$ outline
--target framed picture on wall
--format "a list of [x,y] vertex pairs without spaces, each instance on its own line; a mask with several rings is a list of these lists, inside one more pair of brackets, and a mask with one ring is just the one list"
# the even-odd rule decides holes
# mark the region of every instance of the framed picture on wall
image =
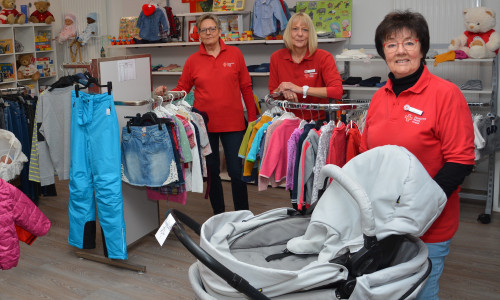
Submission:
[[196,24],[196,20],[193,20],[188,22],[188,41],[191,42],[197,42],[199,41],[198,34],[196,34],[193,38],[193,28],[194,28]]

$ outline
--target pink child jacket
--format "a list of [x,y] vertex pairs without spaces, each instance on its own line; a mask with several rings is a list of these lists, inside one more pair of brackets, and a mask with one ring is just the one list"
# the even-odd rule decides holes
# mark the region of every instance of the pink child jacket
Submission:
[[0,269],[6,270],[17,266],[20,254],[19,241],[16,229],[16,225],[36,236],[44,236],[49,230],[51,225],[50,221],[28,197],[18,189],[0,178]]

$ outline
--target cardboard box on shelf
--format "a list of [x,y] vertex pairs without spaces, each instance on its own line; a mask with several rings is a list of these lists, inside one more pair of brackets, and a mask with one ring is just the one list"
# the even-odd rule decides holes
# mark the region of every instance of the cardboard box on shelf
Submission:
[[0,63],[0,82],[16,81],[15,80],[15,76],[14,67],[12,63]]
[[47,77],[56,76],[56,71],[55,67],[54,62],[50,57],[37,57],[35,62],[37,70],[40,72],[40,77],[42,78]]
[[35,50],[38,51],[48,51],[52,50],[51,43],[51,31],[45,30],[41,30],[43,31],[37,31],[36,35],[35,36]]
[[13,53],[14,50],[13,41],[12,39],[0,39],[0,54],[9,54]]

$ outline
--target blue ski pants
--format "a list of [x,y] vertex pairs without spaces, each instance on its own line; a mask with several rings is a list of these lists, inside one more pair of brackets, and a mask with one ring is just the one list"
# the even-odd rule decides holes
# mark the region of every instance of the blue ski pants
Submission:
[[123,213],[123,204],[121,174],[121,157],[119,127],[112,95],[104,94],[88,94],[80,91],[78,98],[73,90],[72,95],[71,139],[71,156],[69,190],[69,234],[68,241],[70,245],[83,249],[95,248],[96,214],[96,208],[102,233],[104,250],[106,257],[114,259],[127,259],[126,231]]

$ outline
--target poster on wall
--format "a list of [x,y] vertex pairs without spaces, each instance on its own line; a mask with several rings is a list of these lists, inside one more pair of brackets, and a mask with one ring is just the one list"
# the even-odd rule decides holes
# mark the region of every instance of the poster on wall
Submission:
[[352,4],[352,0],[328,0],[326,1],[305,1],[297,2],[296,7],[296,12],[304,12],[310,16],[317,32],[319,36],[342,38],[351,37]]

